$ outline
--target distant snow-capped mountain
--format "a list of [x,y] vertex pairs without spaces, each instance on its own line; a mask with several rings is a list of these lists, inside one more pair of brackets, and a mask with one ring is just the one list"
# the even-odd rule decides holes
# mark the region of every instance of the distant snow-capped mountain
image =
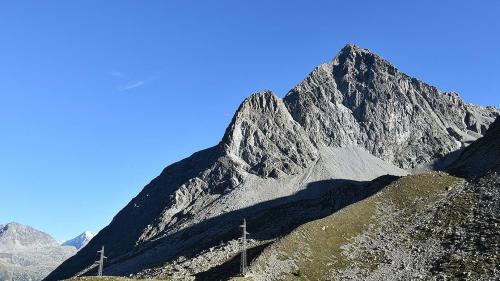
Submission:
[[85,246],[94,236],[94,234],[93,233],[89,231],[85,231],[85,232],[70,240],[66,241],[61,245],[66,246],[72,246],[79,250]]

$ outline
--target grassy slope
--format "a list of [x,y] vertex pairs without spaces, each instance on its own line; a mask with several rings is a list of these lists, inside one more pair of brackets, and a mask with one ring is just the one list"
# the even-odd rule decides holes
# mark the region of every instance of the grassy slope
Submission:
[[[352,239],[362,234],[369,236],[376,233],[380,227],[377,213],[387,208],[399,210],[397,219],[404,223],[405,219],[413,214],[417,213],[434,204],[449,192],[450,187],[462,180],[443,173],[432,172],[405,177],[395,182],[378,194],[347,207],[340,211],[325,218],[308,223],[300,227],[274,244],[252,263],[252,276],[245,279],[254,280],[276,279],[283,280],[321,280],[328,279],[332,272],[341,271],[352,265],[353,260],[349,260],[343,252],[344,246],[350,243]],[[366,269],[375,268],[383,258],[373,255],[364,259],[355,260],[357,266]]]
[[[375,195],[351,205],[327,217],[304,224],[270,246],[251,264],[249,277],[236,277],[232,279],[240,281],[279,280],[343,280],[351,278],[355,280],[412,280],[417,279],[460,280],[473,278],[477,280],[490,280],[483,274],[499,265],[495,254],[500,250],[498,240],[500,220],[496,211],[490,211],[485,215],[474,215],[484,203],[493,208],[500,204],[489,200],[485,201],[484,197],[500,198],[489,193],[499,187],[497,175],[490,177],[495,180],[490,185],[481,183],[486,188],[479,192],[476,184],[466,183],[462,179],[438,172],[432,172],[400,178]],[[95,281],[99,280],[120,281],[127,281],[132,279],[113,277],[85,277],[71,280],[78,281]],[[444,243],[452,246],[443,248]]]
[[107,276],[100,277],[92,276],[90,277],[83,277],[67,279],[67,281],[130,281],[135,280],[133,281],[141,280],[145,281],[147,280],[152,281],[161,280],[159,279],[131,279],[123,277]]

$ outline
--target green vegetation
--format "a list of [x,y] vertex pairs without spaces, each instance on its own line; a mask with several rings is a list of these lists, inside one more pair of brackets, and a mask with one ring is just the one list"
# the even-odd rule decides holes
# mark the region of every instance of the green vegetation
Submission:
[[[332,273],[347,268],[352,262],[343,254],[344,246],[350,243],[352,239],[362,234],[369,236],[374,235],[382,227],[387,228],[385,221],[382,225],[379,220],[380,212],[397,210],[396,219],[401,224],[406,223],[411,216],[435,204],[446,195],[454,184],[462,180],[438,171],[404,177],[391,184],[382,191],[371,197],[351,205],[325,218],[308,223],[299,227],[291,233],[278,241],[265,251],[254,263],[252,267],[254,273],[266,275],[280,270],[284,262],[289,261],[293,270],[282,270],[279,280],[323,280]],[[357,260],[357,265],[369,269],[377,267],[379,263],[384,261],[384,256],[371,255],[365,259]],[[281,263],[280,267],[272,263]]]
[[[457,225],[464,221],[475,201],[464,194],[459,187],[464,180],[441,172],[429,172],[421,174],[404,177],[394,182],[378,193],[366,199],[346,207],[330,216],[304,224],[266,249],[251,265],[251,271],[248,277],[235,277],[231,280],[249,281],[258,275],[266,280],[296,280],[307,281],[339,278],[345,270],[355,267],[359,274],[366,274],[385,266],[393,264],[397,271],[400,264],[388,255],[384,247],[393,246],[398,249],[416,249],[430,238],[440,239],[450,231],[453,233]],[[464,267],[461,257],[446,255],[444,260],[438,260],[441,272],[450,273],[446,276],[458,276],[456,272]],[[120,277],[83,277],[70,280],[77,281],[123,281],[134,280]],[[356,244],[361,237],[376,243],[372,248],[365,248],[366,244]],[[402,240],[397,240],[393,234],[401,234]],[[454,208],[447,207],[451,202]],[[490,262],[484,259],[483,263]],[[392,274],[388,270],[386,274]]]
[[500,181],[497,174],[490,174],[475,182],[470,182],[463,192],[451,197],[436,213],[432,225],[437,225],[438,233],[435,228],[433,235],[439,237],[450,250],[450,254],[440,256],[436,261],[434,270],[437,275],[451,277],[461,280],[498,280],[498,267],[499,263],[498,254],[500,250],[500,190]]
[[160,281],[160,279],[134,279],[122,277],[112,276],[104,276],[100,277],[94,276],[90,276],[88,277],[81,277],[68,279],[65,281],[135,281],[140,280],[147,281],[145,280],[152,281]]

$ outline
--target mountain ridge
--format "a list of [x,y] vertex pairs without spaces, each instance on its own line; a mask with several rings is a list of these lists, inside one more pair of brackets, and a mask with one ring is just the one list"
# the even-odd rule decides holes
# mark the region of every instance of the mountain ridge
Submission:
[[75,247],[63,246],[49,235],[30,226],[13,222],[0,226],[0,272],[0,276],[7,276],[12,281],[17,281],[40,280],[47,276],[53,270],[65,260],[76,252]]
[[18,222],[10,222],[0,227],[0,244],[2,250],[12,249],[16,247],[40,247],[54,245],[59,244],[51,236],[43,232],[37,230],[29,226],[17,223]]
[[[302,170],[317,157],[317,153],[300,125],[293,120],[282,100],[271,91],[267,90],[253,94],[242,102],[229,126],[220,144],[228,155],[236,157],[248,165],[251,172],[265,177],[269,176],[278,177],[278,173],[294,174]],[[281,135],[276,135],[268,129],[279,126]]]
[[[331,62],[321,65],[311,72],[304,81],[300,83],[285,95],[284,101],[295,120],[301,124],[313,139],[313,143],[323,143],[327,145],[343,146],[351,144],[359,144],[373,154],[402,168],[413,168],[434,160],[478,138],[485,129],[484,122],[490,124],[499,113],[498,109],[468,105],[463,102],[457,94],[441,93],[437,88],[424,83],[401,72],[389,62],[366,49],[362,49],[352,44],[347,44]],[[424,144],[428,151],[420,151],[421,144]]]
[[65,241],[61,244],[64,246],[72,246],[79,250],[85,246],[94,236],[94,234],[93,233],[89,231],[86,231],[77,236],[72,239]]
[[[282,99],[268,91],[259,92],[246,99],[239,108],[219,144],[196,153],[167,167],[117,214],[109,224],[88,245],[53,272],[45,280],[55,280],[72,276],[83,269],[93,264],[96,250],[105,244],[110,258],[107,273],[120,275],[140,272],[161,263],[177,264],[176,258],[187,255],[204,255],[200,252],[193,253],[190,247],[200,242],[209,230],[194,230],[196,225],[209,220],[219,224],[210,226],[221,230],[216,233],[210,232],[214,239],[220,237],[229,252],[235,251],[226,224],[235,223],[238,218],[225,215],[255,205],[271,207],[262,203],[296,194],[314,183],[335,179],[365,181],[387,174],[404,175],[403,169],[410,169],[430,163],[478,138],[500,112],[496,109],[467,105],[456,95],[446,94],[403,73],[377,55],[353,45],[347,45],[330,63],[319,66]],[[376,174],[364,175],[352,169],[353,173],[340,174],[335,171],[342,171],[342,156],[333,162],[332,151],[338,154],[350,146],[389,163],[379,166],[378,160],[366,161],[366,169],[371,170],[373,164],[381,167]],[[186,264],[186,274],[192,274],[214,264],[206,263],[200,265]],[[334,186],[330,184],[320,187],[324,193]],[[354,166],[363,166],[365,155]],[[157,254],[160,247],[163,254]]]

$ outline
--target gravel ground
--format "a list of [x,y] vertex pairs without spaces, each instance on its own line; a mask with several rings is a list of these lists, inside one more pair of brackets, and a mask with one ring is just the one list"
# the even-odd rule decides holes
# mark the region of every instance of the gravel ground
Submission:
[[[483,177],[451,188],[451,192],[436,204],[410,216],[402,215],[401,211],[390,206],[378,210],[378,217],[380,228],[362,234],[355,238],[353,242],[344,247],[344,253],[352,262],[351,266],[339,272],[332,272],[332,279],[337,280],[498,280],[500,276],[499,248],[500,234],[500,177],[495,171]],[[372,267],[358,266],[359,261],[368,259],[373,261]]]

